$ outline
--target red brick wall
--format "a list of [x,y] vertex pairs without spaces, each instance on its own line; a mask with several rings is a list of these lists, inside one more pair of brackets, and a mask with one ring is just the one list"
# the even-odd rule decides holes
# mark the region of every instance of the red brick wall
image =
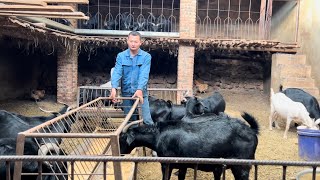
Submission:
[[78,53],[77,48],[72,48],[68,51],[67,52],[65,48],[62,48],[58,50],[58,55],[57,60],[58,58],[57,67],[57,101],[69,104],[74,103],[76,100],[77,91],[78,67]]

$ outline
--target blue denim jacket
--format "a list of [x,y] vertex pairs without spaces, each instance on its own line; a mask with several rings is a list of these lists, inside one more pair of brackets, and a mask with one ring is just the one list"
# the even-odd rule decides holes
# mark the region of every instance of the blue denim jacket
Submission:
[[151,64],[151,55],[148,53],[140,49],[139,50],[137,55],[133,57],[130,56],[130,50],[128,49],[117,55],[116,64],[112,76],[111,84],[113,89],[119,87],[120,80],[122,77],[122,87],[121,85],[122,96],[133,95],[138,88],[143,91],[144,96],[147,96],[147,86]]

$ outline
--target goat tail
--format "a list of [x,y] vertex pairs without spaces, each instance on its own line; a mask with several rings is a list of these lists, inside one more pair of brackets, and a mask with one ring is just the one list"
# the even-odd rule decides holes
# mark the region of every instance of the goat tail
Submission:
[[244,120],[247,121],[251,128],[252,129],[253,129],[258,136],[260,129],[260,128],[258,123],[255,117],[254,117],[248,113],[247,112],[243,112],[241,115]]

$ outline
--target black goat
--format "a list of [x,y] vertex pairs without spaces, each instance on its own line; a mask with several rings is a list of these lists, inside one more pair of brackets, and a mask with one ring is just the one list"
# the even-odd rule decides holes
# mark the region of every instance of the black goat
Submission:
[[[16,138],[0,138],[0,156],[12,155],[16,155]],[[51,163],[47,162],[43,162],[42,167],[42,173],[67,173],[68,168],[67,163],[63,162],[57,162]],[[44,155],[39,153],[39,149],[36,143],[30,139],[26,139],[24,147],[24,155]],[[34,161],[23,161],[22,166],[22,173],[38,173],[38,162]],[[61,154],[61,151],[52,146],[48,146],[46,150],[41,151],[45,156],[49,152],[54,155]],[[67,175],[45,175],[41,178],[45,180],[58,179],[68,179]],[[6,170],[6,166],[5,162],[0,162],[0,179],[6,179],[7,174]],[[35,180],[39,178],[38,175],[25,175],[20,178],[23,180]],[[13,179],[14,168],[14,164],[13,161],[10,165],[10,174]]]
[[[182,121],[171,121],[163,123],[159,123],[155,126],[142,126],[129,129],[125,126],[119,140],[121,153],[129,153],[136,147],[145,146],[157,152],[159,157],[184,157],[207,158],[220,158],[243,159],[255,159],[255,153],[258,142],[257,136],[259,132],[259,126],[255,118],[245,112],[242,116],[248,123],[250,127],[240,120],[235,118],[231,118],[225,115],[215,115],[202,121],[200,116],[196,123],[190,123]],[[249,179],[250,166],[244,165],[231,165],[227,167],[231,169],[236,180],[245,180]],[[178,163],[169,165],[169,180],[173,169],[179,169],[179,175],[178,179],[181,180],[185,178],[187,168],[193,168],[195,164],[181,164]],[[220,179],[222,172],[222,166],[220,165],[204,164],[206,165],[199,165],[197,169],[204,171],[213,171],[215,179]],[[163,179],[165,179],[165,172],[166,164],[162,164]]]

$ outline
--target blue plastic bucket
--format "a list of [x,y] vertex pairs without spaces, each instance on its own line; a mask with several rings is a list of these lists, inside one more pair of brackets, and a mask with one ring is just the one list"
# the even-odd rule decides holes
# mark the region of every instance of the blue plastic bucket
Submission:
[[305,160],[310,161],[320,161],[320,130],[302,129],[298,129],[297,134],[298,132],[298,142],[299,150],[298,148],[299,153],[299,157]]

